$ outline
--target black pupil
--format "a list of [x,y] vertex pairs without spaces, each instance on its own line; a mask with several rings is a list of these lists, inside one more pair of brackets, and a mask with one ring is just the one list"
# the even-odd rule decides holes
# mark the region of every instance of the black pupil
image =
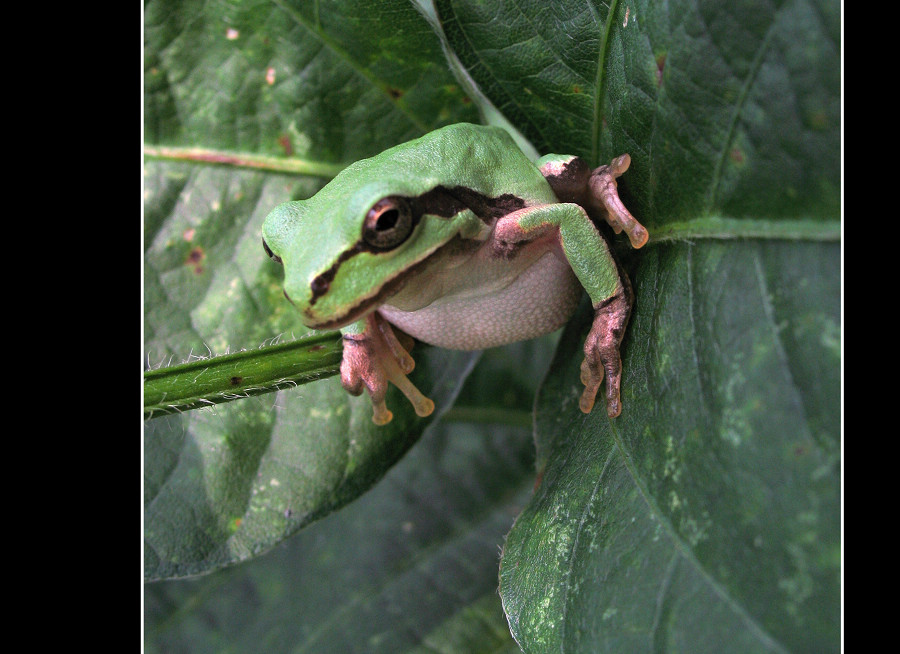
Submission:
[[398,222],[399,214],[398,209],[392,209],[383,212],[378,218],[375,227],[377,231],[386,231],[394,228]]

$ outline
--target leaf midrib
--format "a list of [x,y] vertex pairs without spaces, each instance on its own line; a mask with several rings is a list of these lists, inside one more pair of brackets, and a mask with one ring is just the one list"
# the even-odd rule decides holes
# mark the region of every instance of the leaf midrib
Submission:
[[617,425],[611,420],[610,432],[613,437],[614,445],[639,495],[648,507],[648,511],[654,518],[667,535],[673,547],[673,552],[677,553],[697,574],[701,576],[710,589],[737,615],[743,620],[757,637],[773,651],[787,653],[789,650],[763,627],[754,616],[748,613],[743,606],[732,597],[727,590],[709,573],[695,556],[692,550],[684,541],[651,496],[648,490],[641,482],[641,477],[627,448]]
[[602,41],[598,51],[597,72],[594,87],[594,102],[592,122],[591,157],[591,162],[597,162],[599,158],[600,138],[602,123],[602,113],[604,93],[603,89],[606,69],[605,62],[609,44],[609,37],[619,0],[611,0],[602,33]]

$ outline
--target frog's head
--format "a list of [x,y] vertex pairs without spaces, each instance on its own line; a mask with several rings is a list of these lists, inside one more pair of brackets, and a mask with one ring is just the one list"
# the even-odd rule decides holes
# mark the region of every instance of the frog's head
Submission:
[[283,264],[285,271],[284,293],[300,311],[303,322],[310,328],[337,328],[357,320],[397,292],[413,269],[459,233],[470,237],[482,227],[480,220],[436,182],[416,175],[398,175],[397,170],[378,167],[372,159],[359,162],[347,168],[312,198],[281,204],[269,214],[263,226],[263,242],[268,255]]

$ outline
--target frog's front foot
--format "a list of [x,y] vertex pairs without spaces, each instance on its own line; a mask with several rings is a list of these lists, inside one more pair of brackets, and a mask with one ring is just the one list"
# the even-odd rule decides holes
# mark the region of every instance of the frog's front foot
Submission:
[[645,245],[649,237],[648,231],[633,217],[624,205],[618,195],[616,179],[628,170],[631,162],[630,154],[624,154],[612,160],[610,164],[599,167],[592,171],[589,183],[593,198],[601,203],[606,213],[606,219],[616,233],[625,231],[633,247],[637,249]]
[[424,417],[430,415],[434,409],[434,403],[420,392],[406,377],[414,368],[415,362],[405,347],[401,344],[389,323],[376,313],[371,313],[365,319],[366,325],[362,333],[344,334],[343,356],[341,366],[341,380],[343,388],[353,395],[360,395],[365,388],[373,404],[373,422],[382,426],[392,420],[393,414],[386,406],[385,399],[389,382],[398,387],[410,401],[418,415]]
[[625,287],[619,292],[595,307],[595,318],[584,345],[585,358],[581,366],[581,380],[585,387],[580,402],[580,409],[585,413],[591,413],[599,388],[605,377],[606,381],[606,407],[608,416],[615,419],[621,412],[620,388],[622,365],[619,347],[631,312],[631,298]]

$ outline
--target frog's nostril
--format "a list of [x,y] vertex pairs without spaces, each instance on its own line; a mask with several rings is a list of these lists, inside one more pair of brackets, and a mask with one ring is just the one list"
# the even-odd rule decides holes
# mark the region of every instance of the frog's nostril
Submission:
[[262,242],[264,249],[268,256],[281,265],[282,260],[279,256],[275,255],[266,242],[263,237]]

